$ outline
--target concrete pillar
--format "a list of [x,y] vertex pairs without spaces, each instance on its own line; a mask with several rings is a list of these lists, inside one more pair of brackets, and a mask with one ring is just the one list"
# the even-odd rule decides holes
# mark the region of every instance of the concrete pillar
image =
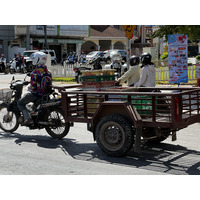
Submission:
[[50,68],[51,66],[51,58],[50,54],[47,54],[47,60],[46,64],[47,68]]
[[81,48],[82,44],[79,44],[75,46],[77,47],[76,52],[78,56],[78,58],[79,58],[81,54]]
[[146,37],[145,39],[146,33],[146,29],[145,25],[142,25],[142,30],[141,39],[141,43],[144,44],[145,42],[145,41]]
[[3,42],[3,52],[7,60],[8,60],[8,40],[4,39]]

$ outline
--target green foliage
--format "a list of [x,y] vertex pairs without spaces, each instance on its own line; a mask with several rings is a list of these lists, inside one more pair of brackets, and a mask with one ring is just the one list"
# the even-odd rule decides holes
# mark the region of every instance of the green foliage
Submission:
[[75,82],[75,79],[74,78],[62,77],[53,77],[52,80],[56,82]]
[[168,57],[168,52],[163,52],[163,53],[160,57],[160,59],[164,59]]
[[196,58],[196,60],[200,61],[200,55],[197,55]]
[[183,34],[188,35],[188,39],[192,41],[199,40],[200,40],[200,25],[164,25],[159,28],[161,29],[159,29],[153,33],[152,37],[155,38],[157,37],[162,38],[164,37],[165,39],[166,42],[168,38],[168,35],[173,34]]

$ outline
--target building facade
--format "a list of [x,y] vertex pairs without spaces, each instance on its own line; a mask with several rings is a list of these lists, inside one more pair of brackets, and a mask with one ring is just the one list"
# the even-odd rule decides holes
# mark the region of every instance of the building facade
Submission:
[[[51,49],[55,50],[58,62],[62,61],[62,56],[64,52],[69,53],[72,51],[79,55],[81,52],[88,53],[96,50],[103,51],[111,49],[127,49],[127,39],[125,35],[125,31],[121,25],[45,25],[15,25],[15,39],[13,42],[12,46],[17,46],[21,48],[34,49],[39,49],[37,50],[45,49],[47,43],[47,49]],[[146,38],[146,30],[151,31],[150,29],[146,29],[146,26],[136,25],[133,36],[130,41],[131,56],[134,54],[140,56],[142,52],[142,48],[146,46],[152,46],[152,42],[149,42]]]
[[14,25],[1,25],[0,28],[0,55],[3,54],[5,54],[6,58],[8,57],[8,47],[12,42],[15,38],[14,27]]
[[[58,62],[62,61],[62,56],[64,52],[69,53],[72,51],[79,55],[83,51],[86,53],[96,50],[100,50],[102,51],[112,49],[126,49],[126,40],[125,33],[120,25],[96,25],[98,26],[93,25],[89,26],[90,25],[46,25],[46,42],[45,39],[45,25],[15,25],[15,39],[12,44],[21,48],[29,48],[30,43],[30,49],[36,49],[40,50],[45,48],[45,41],[47,44],[47,49],[53,49],[55,50]],[[131,40],[132,42],[137,38],[138,32],[136,27],[136,31],[134,31],[134,35]]]
[[[90,53],[88,52],[96,50],[103,51],[113,49],[126,49],[126,40],[125,33],[121,25],[91,25],[89,31],[90,29],[89,36],[85,38],[84,39],[84,44],[83,42],[81,49],[86,53]],[[134,40],[138,39],[138,34],[137,27],[134,32],[134,35],[132,39],[131,38],[131,43],[134,43]]]
[[45,49],[45,43],[46,42],[47,42],[47,49],[51,49],[55,50],[58,62],[62,60],[63,51],[68,53],[72,51],[77,53],[77,55],[80,51],[80,46],[82,45],[84,38],[88,36],[89,32],[88,25],[47,25],[46,28],[46,38],[47,38],[45,42],[45,26],[41,25],[16,25],[15,28],[15,33],[16,37],[15,41],[18,43],[19,47],[23,48],[29,46],[28,41],[30,41],[30,48],[33,49],[39,49],[37,50]]

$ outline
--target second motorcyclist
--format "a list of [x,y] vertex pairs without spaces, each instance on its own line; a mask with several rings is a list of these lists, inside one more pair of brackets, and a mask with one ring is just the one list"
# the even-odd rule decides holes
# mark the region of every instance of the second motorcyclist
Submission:
[[89,63],[91,65],[93,65],[93,70],[101,70],[102,68],[101,64],[100,63],[100,58],[101,60],[100,55],[97,55],[96,57],[92,59]]
[[141,69],[139,65],[139,57],[134,55],[130,57],[130,67],[128,71],[124,74],[123,75],[123,76],[118,79],[117,82],[122,83],[127,82],[127,85],[130,86],[134,86],[135,83],[139,81],[141,72]]
[[2,54],[0,60],[0,72],[5,72],[6,66],[6,59],[4,54]]
[[31,74],[31,79],[29,89],[30,92],[26,93],[18,102],[18,106],[24,117],[24,121],[23,125],[25,126],[29,126],[33,124],[33,121],[26,107],[26,104],[40,100],[41,100],[42,96],[47,92],[47,87],[48,85],[52,85],[52,76],[50,71],[48,70],[46,65],[45,65],[47,60],[47,56],[45,53],[41,52],[37,52],[33,54],[32,54],[31,58],[33,61],[32,60],[33,65],[36,65],[36,67]]
[[156,72],[155,68],[154,63],[151,62],[151,58],[152,58],[150,54],[148,53],[143,53],[141,57],[141,61],[142,65],[141,67],[142,69],[140,79],[137,83],[134,84],[134,87],[155,87],[156,79]]
[[16,61],[16,67],[19,67],[19,70],[21,70],[21,68],[24,63],[24,58],[21,54],[19,51],[15,59]]

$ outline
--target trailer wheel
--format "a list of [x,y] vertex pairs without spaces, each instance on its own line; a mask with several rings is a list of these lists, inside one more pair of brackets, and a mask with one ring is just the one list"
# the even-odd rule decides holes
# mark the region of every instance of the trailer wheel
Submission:
[[149,128],[145,131],[145,135],[143,135],[143,138],[147,141],[146,144],[150,145],[154,144],[158,144],[166,139],[167,139],[170,134],[171,130],[170,132],[170,129],[166,128],[162,128],[159,130],[160,134],[159,135],[161,136],[156,137],[156,130],[153,128]]
[[97,125],[95,132],[96,140],[98,145],[103,152],[110,156],[123,156],[127,154],[129,152],[133,145],[134,139],[134,133],[131,125],[129,121],[124,117],[120,115],[115,114],[111,114],[104,117],[103,117]]

